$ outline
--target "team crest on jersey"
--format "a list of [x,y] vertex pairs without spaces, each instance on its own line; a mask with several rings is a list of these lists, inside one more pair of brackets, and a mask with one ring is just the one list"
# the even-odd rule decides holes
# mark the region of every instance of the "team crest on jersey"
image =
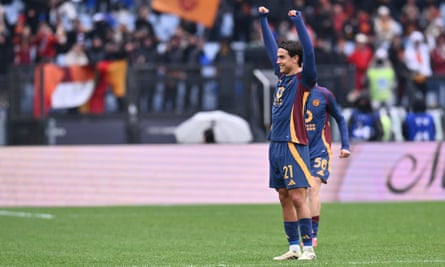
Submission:
[[320,100],[319,99],[315,99],[312,101],[312,104],[314,107],[318,107],[320,104]]
[[282,87],[277,88],[274,100],[274,105],[281,105],[283,101],[282,98],[283,93],[285,89],[285,87],[280,86]]

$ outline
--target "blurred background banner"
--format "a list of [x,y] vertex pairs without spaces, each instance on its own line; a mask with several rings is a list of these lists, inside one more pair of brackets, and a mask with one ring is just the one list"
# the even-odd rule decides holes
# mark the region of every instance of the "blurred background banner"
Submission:
[[200,23],[207,27],[212,27],[214,23],[217,14],[217,10],[219,6],[219,0],[152,0],[152,8],[157,11],[175,14],[185,19],[195,22]]

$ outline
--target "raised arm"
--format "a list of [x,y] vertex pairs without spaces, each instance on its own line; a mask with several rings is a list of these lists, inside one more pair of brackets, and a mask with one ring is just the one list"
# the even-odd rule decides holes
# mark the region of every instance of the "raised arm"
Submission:
[[266,49],[269,60],[270,60],[273,67],[276,75],[280,74],[279,73],[279,67],[276,63],[277,59],[277,54],[278,46],[276,41],[270,29],[269,24],[267,17],[269,10],[263,6],[260,6],[258,9],[260,16],[259,15],[263,41]]
[[314,49],[308,32],[305,26],[303,21],[301,12],[296,10],[289,10],[288,15],[291,20],[296,28],[300,42],[302,46],[303,54],[303,64],[302,77],[304,85],[311,88],[313,87],[316,81],[317,77],[317,73],[316,66]]

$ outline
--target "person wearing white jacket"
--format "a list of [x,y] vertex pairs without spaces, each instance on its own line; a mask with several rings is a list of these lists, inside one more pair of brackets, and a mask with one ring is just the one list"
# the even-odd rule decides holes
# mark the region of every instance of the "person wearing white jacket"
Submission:
[[413,92],[408,92],[410,100],[417,96],[422,97],[425,101],[427,90],[427,80],[432,74],[430,51],[428,46],[425,41],[424,35],[418,31],[413,31],[409,36],[405,45],[404,58],[405,63],[408,68],[412,73],[411,78],[413,88]]

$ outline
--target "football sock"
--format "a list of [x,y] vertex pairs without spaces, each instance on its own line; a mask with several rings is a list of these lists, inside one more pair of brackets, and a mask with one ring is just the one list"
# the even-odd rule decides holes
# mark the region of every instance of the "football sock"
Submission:
[[301,237],[303,244],[304,247],[312,247],[312,222],[311,218],[303,218],[298,221],[300,228]]
[[298,252],[300,247],[299,246],[298,223],[297,221],[294,221],[290,222],[284,222],[284,226],[285,232],[287,236],[288,241],[290,248],[290,250],[297,251],[298,249]]
[[319,220],[319,216],[315,216],[313,217],[312,218],[312,224],[313,234],[313,238],[316,238],[318,233]]

